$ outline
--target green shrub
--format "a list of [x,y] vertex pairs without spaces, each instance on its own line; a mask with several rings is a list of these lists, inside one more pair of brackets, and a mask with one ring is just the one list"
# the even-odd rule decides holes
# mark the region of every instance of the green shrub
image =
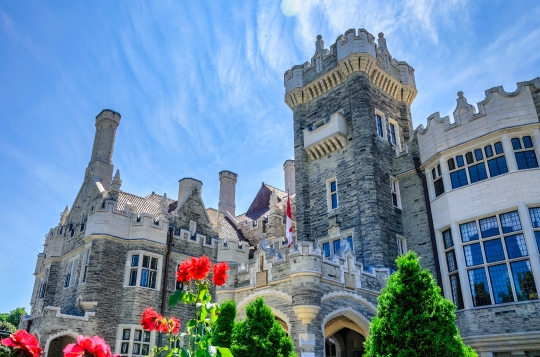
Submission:
[[370,328],[370,334],[365,343],[366,353],[363,357],[379,357],[388,356],[405,357],[428,356],[451,357],[476,357],[474,350],[464,344],[455,323],[455,304],[441,296],[441,292],[428,270],[423,270],[415,253],[410,253],[397,259],[398,271],[389,276],[387,288],[383,289],[378,299],[377,316],[373,318]]
[[229,300],[221,304],[218,317],[214,325],[214,329],[212,331],[212,345],[217,346],[230,348],[231,344],[231,339],[237,313],[236,304],[234,301]]

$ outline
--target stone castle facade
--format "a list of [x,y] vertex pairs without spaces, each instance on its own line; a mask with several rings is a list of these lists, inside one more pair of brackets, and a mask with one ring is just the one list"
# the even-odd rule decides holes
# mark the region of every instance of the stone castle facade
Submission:
[[[202,182],[192,178],[181,179],[175,199],[153,193],[144,197],[122,191],[120,172],[113,173],[112,154],[121,114],[105,109],[96,118],[96,134],[90,161],[79,192],[70,209],[66,207],[57,226],[50,230],[36,265],[31,314],[22,321],[22,327],[37,335],[48,357],[60,356],[62,348],[79,334],[99,334],[123,357],[143,356],[160,341],[158,335],[142,331],[139,314],[148,306],[185,320],[194,313],[188,306],[167,307],[166,300],[177,288],[174,272],[183,260],[206,254],[213,262],[228,261],[232,267],[228,283],[213,292],[218,300],[234,299],[238,304],[239,318],[245,317],[245,305],[262,295],[285,330],[293,338],[298,356],[361,356],[370,321],[376,313],[377,297],[395,267],[396,256],[412,249],[422,257],[422,265],[430,270],[446,296],[457,305],[457,324],[466,343],[476,349],[481,357],[540,356],[540,303],[537,290],[540,279],[540,172],[537,158],[540,152],[540,78],[518,84],[515,92],[507,93],[499,86],[486,91],[486,98],[475,107],[459,92],[453,118],[430,115],[427,127],[412,128],[410,105],[417,94],[413,67],[390,56],[383,33],[376,38],[364,29],[350,30],[338,37],[328,50],[319,35],[312,59],[285,72],[285,101],[293,113],[295,158],[284,163],[285,191],[263,183],[247,212],[237,215],[235,202],[237,174],[226,170],[219,173],[220,191],[218,209],[206,208],[201,196]],[[290,249],[284,244],[286,200],[290,193],[296,242]]]

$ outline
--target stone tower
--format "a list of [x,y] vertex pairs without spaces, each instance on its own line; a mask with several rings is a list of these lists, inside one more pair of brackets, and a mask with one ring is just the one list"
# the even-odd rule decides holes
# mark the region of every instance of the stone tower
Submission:
[[120,114],[112,110],[104,109],[96,117],[96,129],[91,158],[87,171],[103,185],[104,189],[108,190],[110,187],[112,179],[113,167],[112,158],[116,133],[117,128],[119,125],[121,117]]
[[237,179],[238,175],[230,171],[224,170],[219,173],[220,187],[219,200],[218,207],[218,211],[224,213],[228,211],[234,218],[236,205],[235,204],[235,196]]
[[294,160],[286,160],[283,166],[284,167],[285,185],[285,191],[287,192],[291,195],[295,193],[295,164]]
[[396,236],[403,233],[400,204],[393,199],[392,190],[395,159],[402,151],[412,129],[410,106],[416,94],[413,68],[406,63],[392,58],[388,51],[384,35],[380,32],[377,46],[374,36],[363,29],[357,30],[352,29],[339,36],[329,49],[325,49],[321,35],[317,36],[316,50],[310,61],[293,67],[284,74],[285,102],[293,110],[295,158],[296,210],[298,241],[316,241],[326,250],[329,257],[343,248],[336,238],[347,236],[348,242],[352,241],[355,256],[358,262],[362,262],[365,270],[371,267],[392,267],[398,251]]

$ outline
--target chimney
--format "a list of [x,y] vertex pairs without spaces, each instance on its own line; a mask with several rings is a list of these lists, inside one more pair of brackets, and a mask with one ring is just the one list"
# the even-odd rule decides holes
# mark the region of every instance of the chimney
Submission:
[[181,207],[190,195],[195,191],[202,195],[202,182],[196,179],[190,178],[184,178],[179,181],[178,201],[177,210]]
[[234,217],[236,216],[235,211],[235,195],[237,179],[238,175],[230,171],[224,170],[219,173],[220,186],[220,190],[218,207],[218,211],[224,213],[227,211]]
[[285,189],[286,193],[288,189],[288,191],[291,195],[295,193],[295,161],[293,160],[286,160],[283,166],[284,167]]

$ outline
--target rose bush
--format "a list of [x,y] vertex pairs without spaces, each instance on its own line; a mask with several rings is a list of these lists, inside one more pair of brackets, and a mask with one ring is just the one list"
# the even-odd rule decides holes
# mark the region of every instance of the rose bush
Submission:
[[23,330],[19,330],[14,333],[7,338],[0,340],[1,344],[11,349],[12,353],[17,356],[24,357],[41,357],[43,352],[36,337]]

